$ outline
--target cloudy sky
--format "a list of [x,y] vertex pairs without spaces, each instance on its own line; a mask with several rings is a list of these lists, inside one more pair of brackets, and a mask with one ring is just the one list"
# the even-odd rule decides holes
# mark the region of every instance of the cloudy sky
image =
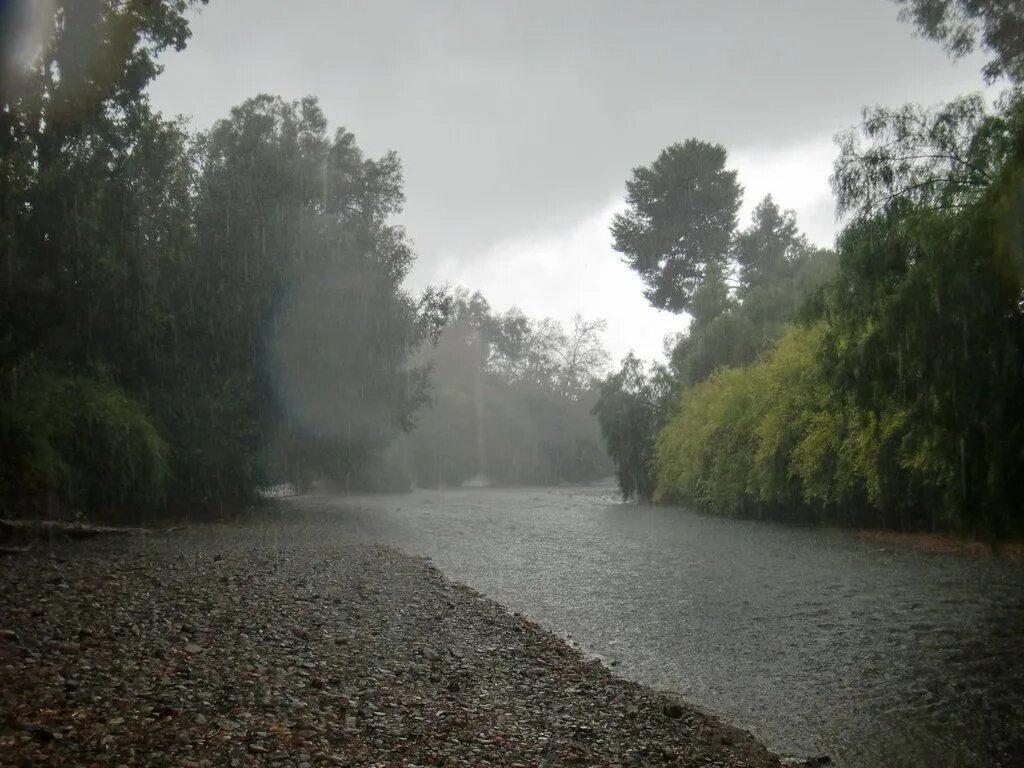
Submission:
[[188,115],[196,128],[206,128],[244,98],[263,92],[290,99],[316,94],[333,126],[346,126],[372,156],[394,148],[403,157],[408,203],[401,219],[415,243],[418,259],[410,286],[447,283],[481,290],[497,310],[517,305],[529,314],[567,320],[576,312],[608,320],[605,343],[617,359],[631,349],[646,357],[660,356],[664,334],[685,328],[686,319],[649,308],[642,296],[640,283],[611,250],[607,224],[620,203],[631,167],[651,162],[664,146],[693,136],[724,144],[745,188],[744,223],[757,200],[770,191],[783,206],[795,209],[804,231],[821,244],[831,244],[836,228],[828,182],[836,132],[857,122],[861,107],[871,104],[934,103],[982,87],[977,59],[951,64],[937,45],[914,37],[889,0],[693,0],[617,2],[598,0],[214,0],[193,19],[193,37],[186,52],[165,56],[166,71],[152,88],[153,101],[164,113]]

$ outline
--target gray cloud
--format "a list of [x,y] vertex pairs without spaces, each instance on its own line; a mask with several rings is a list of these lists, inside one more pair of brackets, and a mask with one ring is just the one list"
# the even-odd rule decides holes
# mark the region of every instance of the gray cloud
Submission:
[[441,269],[474,264],[501,244],[568,231],[607,207],[620,194],[630,168],[649,161],[667,144],[693,135],[719,142],[746,157],[763,157],[815,141],[855,122],[863,104],[933,102],[982,86],[976,59],[951,65],[937,45],[913,37],[911,28],[897,22],[897,7],[887,0],[751,0],[610,2],[590,0],[463,2],[215,0],[193,21],[194,36],[186,53],[166,56],[166,72],[153,88],[154,103],[165,112],[189,114],[203,128],[247,96],[266,91],[290,98],[316,94],[332,122],[352,130],[369,153],[398,149],[406,169],[408,204],[403,220],[417,245],[422,279],[444,279]]

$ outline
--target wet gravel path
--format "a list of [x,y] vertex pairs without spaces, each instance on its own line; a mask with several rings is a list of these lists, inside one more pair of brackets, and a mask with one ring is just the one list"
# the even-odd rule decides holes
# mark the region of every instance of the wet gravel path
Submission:
[[83,543],[4,558],[0,563],[0,765],[5,766],[435,766],[776,766],[780,764],[748,735],[652,690],[616,677],[541,628],[472,590],[444,579],[428,562],[381,546],[352,544],[343,516],[306,515],[292,508],[286,518],[238,527],[198,527],[177,533]]

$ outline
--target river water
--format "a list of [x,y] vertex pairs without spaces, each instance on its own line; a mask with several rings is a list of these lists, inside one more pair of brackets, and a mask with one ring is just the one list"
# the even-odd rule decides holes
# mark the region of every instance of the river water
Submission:
[[1024,766],[1024,568],[993,558],[934,554],[870,543],[849,533],[705,517],[676,508],[620,504],[610,488],[494,489],[419,492],[404,496],[321,498],[318,503],[349,519],[354,536],[431,557],[448,576],[474,587],[616,665],[619,674],[656,687],[680,692],[686,699],[754,733],[773,750],[789,755],[830,755],[841,768],[888,766]]

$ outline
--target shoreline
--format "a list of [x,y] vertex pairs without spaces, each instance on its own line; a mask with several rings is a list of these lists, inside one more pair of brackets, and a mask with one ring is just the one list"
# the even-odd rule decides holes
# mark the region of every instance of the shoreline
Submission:
[[945,533],[909,532],[881,529],[869,529],[854,531],[857,538],[865,542],[879,545],[884,548],[890,547],[927,553],[976,558],[993,558],[1019,566],[1024,565],[1024,544],[1014,542],[1002,543],[996,545]]
[[0,765],[101,763],[113,765],[267,766],[370,765],[380,766],[693,765],[769,768],[786,764],[746,733],[665,693],[622,679],[557,636],[467,586],[449,580],[430,562],[394,549],[346,543],[343,523],[312,518],[275,524],[199,526],[171,534],[81,542],[56,549],[54,558],[34,551],[0,561],[7,598],[0,607],[0,706],[8,717],[0,726]]

